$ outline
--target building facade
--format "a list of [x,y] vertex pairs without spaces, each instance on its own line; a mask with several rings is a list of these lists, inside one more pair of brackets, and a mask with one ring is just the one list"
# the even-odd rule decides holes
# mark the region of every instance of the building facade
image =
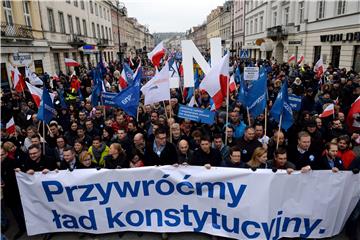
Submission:
[[232,45],[234,40],[233,21],[233,1],[226,1],[222,7],[219,18],[220,18],[220,27],[219,32],[220,30],[220,36],[222,40],[222,44],[225,49],[232,49],[233,47]]
[[[222,10],[223,7],[222,6],[218,6],[217,8],[212,10],[211,12],[207,17],[207,27],[206,25],[207,33],[207,38],[209,41],[209,39],[213,38],[220,37],[220,17]],[[208,48],[210,48],[210,42],[208,41]]]
[[49,68],[49,55],[50,49],[44,37],[41,21],[39,17],[40,14],[39,1],[11,1],[7,0],[2,2],[1,7],[1,86],[7,86],[11,84],[9,67],[12,65],[17,66],[19,70],[22,74],[25,74],[25,66],[29,66],[35,73],[42,74]]
[[244,43],[244,23],[245,25],[244,16],[245,16],[244,11],[244,6],[245,0],[234,0],[233,14],[234,18],[233,22],[234,28],[234,48],[238,57],[239,51],[242,47]]

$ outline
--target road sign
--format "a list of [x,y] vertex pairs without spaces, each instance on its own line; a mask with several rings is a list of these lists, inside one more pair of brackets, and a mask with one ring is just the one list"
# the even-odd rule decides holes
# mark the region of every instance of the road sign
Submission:
[[247,49],[244,49],[240,50],[240,57],[241,59],[248,58],[249,58],[249,50]]

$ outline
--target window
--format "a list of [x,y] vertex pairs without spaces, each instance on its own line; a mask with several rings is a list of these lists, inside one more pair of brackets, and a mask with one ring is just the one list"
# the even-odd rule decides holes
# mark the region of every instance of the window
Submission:
[[30,9],[30,2],[26,0],[24,1],[23,2],[24,14],[25,22],[26,26],[31,27]]
[[80,20],[77,16],[76,18],[76,22],[77,34],[79,35],[83,35],[81,33],[81,29]]
[[340,15],[345,13],[346,1],[347,0],[339,0],[337,6],[337,15]]
[[73,0],[74,2],[74,6],[77,7],[78,7],[78,0]]
[[314,46],[314,57],[313,61],[314,65],[313,63],[314,66],[316,62],[320,59],[321,55],[321,46]]
[[101,27],[101,38],[104,39],[105,39],[104,28],[103,24]]
[[96,32],[95,28],[95,24],[93,21],[92,26],[93,38],[96,38]]
[[100,38],[100,27],[98,23],[97,25],[97,36],[99,40]]
[[320,19],[324,18],[325,8],[325,0],[322,0],[318,2],[318,13],[317,18]]
[[285,17],[284,21],[285,25],[288,25],[289,21],[289,7],[288,7],[284,9],[284,19]]
[[354,55],[353,66],[353,70],[356,72],[360,72],[360,45],[356,45],[358,46],[354,46]]
[[111,18],[110,13],[108,9],[107,11],[108,19],[110,22]]
[[112,39],[112,34],[110,26],[109,28],[109,36],[110,42]]
[[69,26],[70,34],[74,34],[73,22],[72,17],[71,15],[68,15],[68,22]]
[[8,25],[12,25],[14,24],[13,21],[12,13],[11,2],[10,0],[4,0],[3,3],[3,5],[5,13],[6,21]]
[[304,23],[304,2],[300,2],[299,5],[299,21],[300,23]]
[[53,60],[55,68],[55,72],[58,73],[60,72],[60,62],[59,53],[55,53],[53,54],[54,62]]
[[67,1],[65,2],[70,4],[70,0],[65,0]]
[[49,31],[51,32],[55,32],[55,24],[54,19],[53,10],[48,8],[47,11],[48,15],[49,27]]
[[251,20],[250,23],[250,32],[248,33],[252,34],[253,32],[253,20]]
[[93,2],[91,1],[89,2],[90,6],[90,11],[92,15],[94,12],[93,6]]
[[103,8],[104,12],[104,18],[107,19],[106,10],[107,9]]
[[84,19],[82,20],[83,24],[83,32],[84,34],[82,35],[87,36],[88,35],[87,32],[86,20]]
[[85,7],[84,4],[84,0],[80,0],[80,5],[82,10],[83,9],[84,11]]
[[246,22],[246,34],[249,34],[249,24],[250,23]]
[[277,26],[277,13],[278,12],[274,11],[273,16],[273,26]]
[[106,28],[105,26],[106,39],[109,39],[108,32],[107,26]]
[[331,61],[334,67],[337,68],[339,67],[339,64],[341,52],[340,53],[341,49],[341,46],[332,46],[332,54]]
[[98,7],[96,2],[95,5],[95,15],[98,16]]
[[258,19],[256,18],[254,22],[254,33],[257,33],[258,31]]
[[102,8],[103,7],[99,6],[100,17],[102,18]]
[[259,31],[263,31],[263,16],[260,16],[260,24]]
[[59,20],[60,29],[60,33],[65,33],[65,25],[64,16],[63,12],[58,12]]

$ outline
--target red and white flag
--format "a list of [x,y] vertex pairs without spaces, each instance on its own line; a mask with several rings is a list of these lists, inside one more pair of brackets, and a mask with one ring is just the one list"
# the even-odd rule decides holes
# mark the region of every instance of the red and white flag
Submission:
[[[42,100],[43,89],[36,87],[27,82],[26,81],[26,85],[30,92],[34,101],[38,108],[40,106],[41,98]],[[53,102],[56,94],[50,93],[49,93],[52,100]]]
[[207,91],[211,98],[213,99],[215,107],[216,110],[220,108],[222,104],[224,97],[226,97],[227,93],[227,85],[229,82],[230,77],[229,74],[229,53],[227,53],[220,61],[219,63],[211,68],[209,72],[205,77],[200,84],[199,88],[204,90]]
[[323,76],[324,72],[324,66],[322,58],[320,58],[316,63],[314,67],[314,71],[316,72],[316,76],[317,78],[321,78]]
[[236,84],[234,80],[234,73],[230,78],[230,82],[229,91],[230,93],[235,91],[236,89]]
[[334,104],[333,103],[329,104],[324,110],[323,113],[320,114],[319,117],[324,118],[329,116],[334,115],[335,111],[334,106]]
[[296,56],[295,55],[291,55],[288,60],[289,65],[292,61],[296,61]]
[[303,62],[304,58],[304,57],[302,54],[297,61],[297,64],[301,64]]
[[151,52],[147,54],[149,59],[150,59],[154,66],[158,68],[160,65],[161,59],[164,57],[166,49],[164,48],[163,43],[164,42],[160,42]]
[[13,88],[18,92],[23,92],[25,88],[25,81],[23,76],[19,71],[17,67],[14,68],[14,67],[10,65],[11,75],[12,82],[13,84]]
[[125,87],[126,89],[128,85],[126,75],[125,70],[123,69],[119,78],[118,84],[119,86],[119,90],[121,91],[125,89]]
[[360,95],[354,102],[353,104],[352,104],[347,116],[346,122],[348,126],[350,131],[352,131],[360,129],[360,121],[355,120],[359,117],[360,117]]
[[14,134],[16,131],[16,127],[13,116],[6,124],[6,132],[9,134]]
[[65,64],[66,66],[71,67],[75,67],[80,66],[80,64],[74,60],[69,58],[64,58]]

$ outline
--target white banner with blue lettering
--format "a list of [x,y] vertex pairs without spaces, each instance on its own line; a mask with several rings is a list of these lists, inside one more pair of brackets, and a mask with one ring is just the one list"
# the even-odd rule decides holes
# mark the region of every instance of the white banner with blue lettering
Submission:
[[28,234],[32,235],[50,232],[62,232],[73,231],[95,233],[106,233],[123,231],[170,232],[200,232],[239,239],[277,239],[281,237],[320,238],[333,236],[340,232],[360,197],[360,175],[349,172],[314,171],[304,174],[296,172],[289,175],[284,171],[258,170],[254,172],[247,169],[219,168],[214,167],[209,170],[202,167],[179,166],[181,167],[163,166],[116,170],[97,169],[53,172],[47,174],[37,173],[30,175],[23,173],[16,173],[22,201]]

